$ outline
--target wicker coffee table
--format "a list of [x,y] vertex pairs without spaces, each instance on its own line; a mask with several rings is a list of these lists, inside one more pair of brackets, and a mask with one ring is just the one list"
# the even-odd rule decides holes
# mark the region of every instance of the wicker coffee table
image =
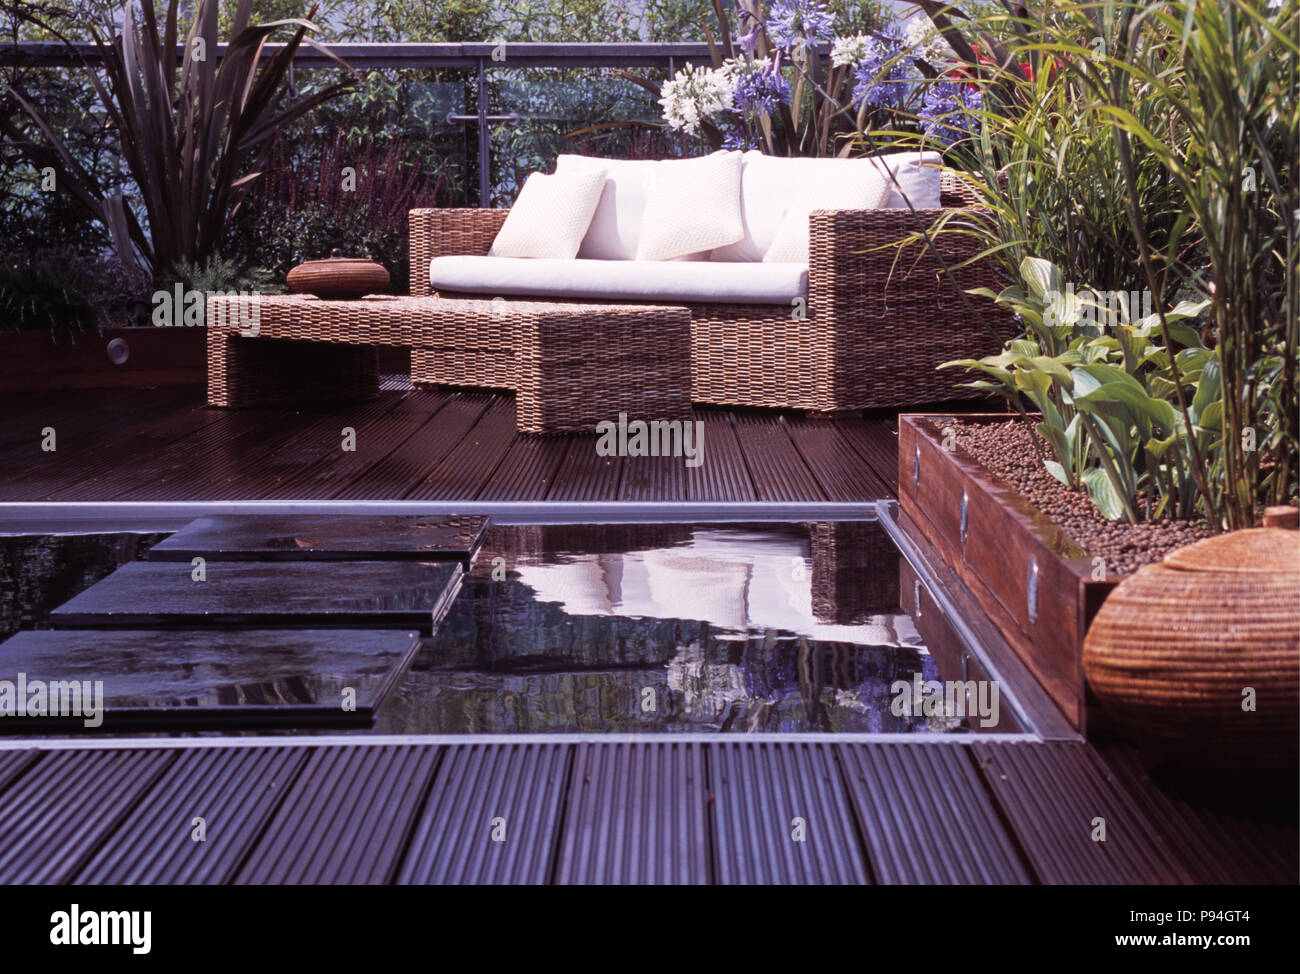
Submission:
[[242,297],[213,295],[208,298],[208,403],[220,407],[311,403],[370,398],[378,396],[377,346],[410,347],[414,383],[508,389],[517,393],[517,428],[526,433],[585,432],[623,412],[631,419],[690,419],[690,313],[686,308],[371,295],[357,300],[325,300],[303,295]]

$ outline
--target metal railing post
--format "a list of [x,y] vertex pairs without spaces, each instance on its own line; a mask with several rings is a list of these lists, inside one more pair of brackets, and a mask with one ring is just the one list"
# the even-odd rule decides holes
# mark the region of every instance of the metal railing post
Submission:
[[479,175],[479,208],[487,208],[490,204],[490,133],[488,115],[488,101],[484,58],[480,56],[477,60],[477,120]]

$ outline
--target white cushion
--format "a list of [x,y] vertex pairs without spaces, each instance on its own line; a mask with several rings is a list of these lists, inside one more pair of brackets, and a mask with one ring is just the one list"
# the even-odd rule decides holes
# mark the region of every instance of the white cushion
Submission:
[[[940,168],[942,164],[941,153],[931,151],[923,152],[907,151],[882,155],[875,158],[890,170],[915,209],[937,209],[941,207],[940,188]],[[895,184],[886,177],[886,181],[889,186],[889,194],[882,208],[906,208],[906,203]]]
[[[661,166],[669,167],[668,176],[672,176],[672,167],[700,160],[611,160],[564,153],[557,158],[556,174],[599,170],[605,174],[604,188],[587,232],[576,255],[583,259],[636,260],[648,198],[656,181],[656,174]],[[699,253],[687,252],[670,259],[708,260],[710,247],[702,247]],[[740,155],[721,152],[715,156]]]
[[636,261],[529,259],[476,256],[441,256],[430,261],[430,283],[435,290],[502,296],[511,295],[542,298],[603,299],[659,303],[790,304],[794,299],[807,297],[807,266],[791,263],[729,263],[686,261]]
[[810,213],[815,210],[862,210],[879,208],[887,195],[888,187],[882,174],[874,170],[865,172],[866,177],[847,180],[814,181],[804,185],[791,202],[773,242],[763,257],[764,262],[792,262],[808,265],[810,256]]
[[569,154],[558,155],[556,174],[601,171],[605,177],[604,187],[586,234],[577,253],[579,259],[630,260],[635,258],[643,213],[652,172],[658,163],[653,160],[608,160]]
[[873,182],[876,175],[883,176],[889,190],[883,207],[903,207],[904,203],[885,173],[892,170],[916,208],[937,208],[939,204],[939,170],[921,163],[941,163],[939,153],[897,153],[880,156],[878,162],[870,158],[787,158],[770,156],[756,150],[745,152],[742,168],[742,213],[745,235],[735,244],[714,250],[710,258],[716,261],[763,261],[784,223],[786,212],[806,187],[832,184],[845,187]]
[[489,251],[490,255],[502,257],[572,259],[576,256],[601,196],[605,180],[605,173],[597,168],[577,172],[547,175],[535,172],[528,177]]
[[724,151],[693,159],[662,161],[653,169],[638,241],[636,259],[640,261],[668,260],[707,251],[739,241],[744,233],[740,204],[742,152]]

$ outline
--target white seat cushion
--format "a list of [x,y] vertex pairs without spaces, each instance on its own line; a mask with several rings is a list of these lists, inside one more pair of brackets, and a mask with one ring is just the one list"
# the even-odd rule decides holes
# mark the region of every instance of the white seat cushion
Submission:
[[572,259],[576,256],[602,193],[605,176],[601,169],[548,175],[535,172],[529,176],[489,250],[490,255],[503,257]]
[[940,154],[910,152],[887,154],[877,158],[789,158],[769,156],[755,149],[743,154],[741,205],[745,234],[738,243],[712,250],[711,259],[717,261],[761,261],[771,248],[784,222],[787,211],[810,186],[826,187],[839,186],[852,195],[852,187],[874,183],[878,177],[884,177],[889,189],[882,208],[904,207],[902,199],[886,172],[893,172],[915,208],[937,208],[939,204],[939,169],[928,165],[941,163]]
[[637,261],[533,259],[478,256],[440,256],[430,262],[430,283],[435,290],[506,296],[510,295],[552,298],[622,300],[655,303],[790,304],[796,298],[807,298],[807,266],[794,263],[663,261]]

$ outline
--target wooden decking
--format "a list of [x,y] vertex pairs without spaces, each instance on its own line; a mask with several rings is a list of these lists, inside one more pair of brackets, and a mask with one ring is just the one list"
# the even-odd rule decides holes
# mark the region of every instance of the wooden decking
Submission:
[[[0,751],[0,876],[7,883],[694,883],[1007,883],[1296,883],[1296,828],[1234,810],[1210,811],[1155,789],[1122,749],[1109,754],[1084,743],[995,742],[974,744],[700,741],[531,742],[300,744]],[[203,818],[205,840],[194,841],[196,818]],[[1105,820],[1105,841],[1095,840],[1098,818]]]
[[[219,410],[205,407],[200,386],[15,394],[0,397],[0,502],[119,501],[327,500],[730,502],[855,502],[894,496],[896,479],[896,439],[894,417],[823,420],[775,413],[696,409],[696,418],[704,424],[704,463],[690,468],[678,457],[598,457],[595,435],[523,436],[516,432],[513,397],[485,392],[413,391],[394,380],[378,401],[327,408]],[[54,430],[54,451],[41,448],[48,428]],[[345,449],[345,428],[355,431],[354,449]]]

